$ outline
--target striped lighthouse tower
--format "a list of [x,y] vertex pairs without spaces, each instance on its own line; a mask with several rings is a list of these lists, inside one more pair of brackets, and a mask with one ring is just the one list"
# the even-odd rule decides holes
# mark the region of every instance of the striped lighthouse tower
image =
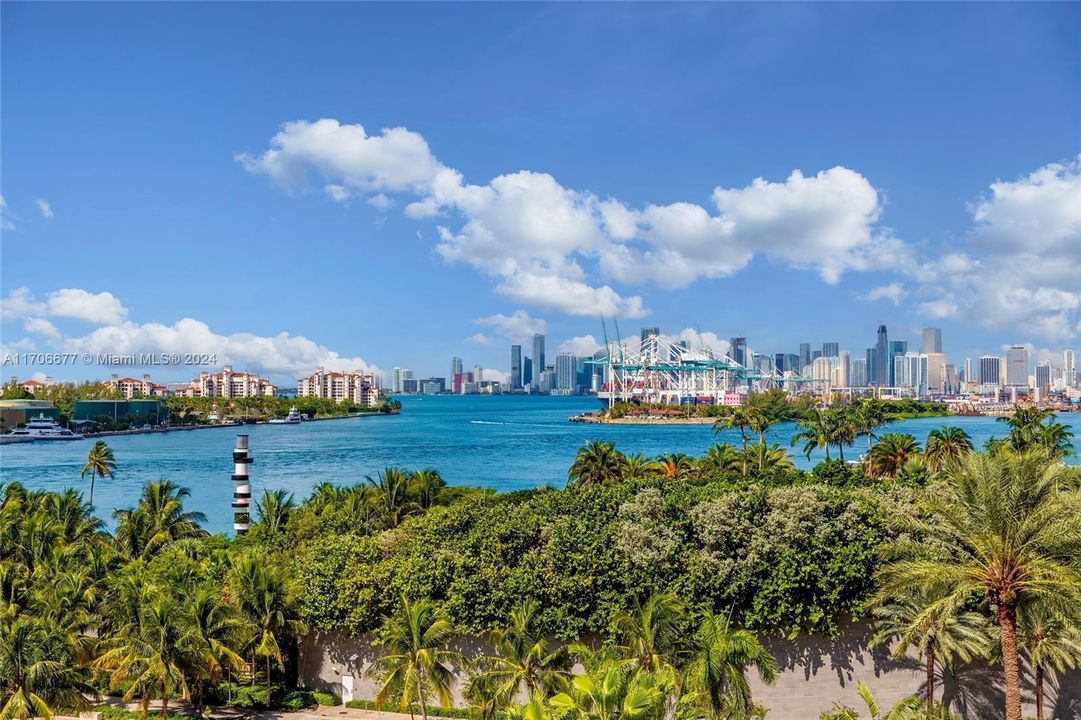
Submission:
[[247,434],[237,435],[236,446],[233,451],[234,471],[231,477],[234,483],[234,491],[232,504],[234,515],[233,528],[237,535],[246,533],[250,528],[250,515],[251,487],[248,472],[248,467],[253,461],[249,453],[249,438]]

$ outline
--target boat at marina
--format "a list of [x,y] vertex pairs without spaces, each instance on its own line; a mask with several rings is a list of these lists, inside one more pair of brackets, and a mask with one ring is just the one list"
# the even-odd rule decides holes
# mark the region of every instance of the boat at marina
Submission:
[[285,418],[275,418],[267,420],[268,424],[298,424],[302,421],[302,417],[297,408],[294,405],[289,411]]
[[82,440],[84,436],[62,427],[54,420],[44,415],[44,413],[39,413],[38,417],[27,422],[23,427],[14,429],[4,437],[9,438],[26,438],[33,441],[71,440]]

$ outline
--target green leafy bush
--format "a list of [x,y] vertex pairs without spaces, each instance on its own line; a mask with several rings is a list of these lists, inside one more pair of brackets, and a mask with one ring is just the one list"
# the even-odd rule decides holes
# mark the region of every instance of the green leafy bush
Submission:
[[275,699],[274,707],[284,711],[297,711],[311,707],[317,704],[315,693],[305,690],[292,690],[287,692],[278,699]]
[[322,706],[338,706],[342,704],[341,696],[336,693],[319,691],[312,691],[311,694],[317,703]]

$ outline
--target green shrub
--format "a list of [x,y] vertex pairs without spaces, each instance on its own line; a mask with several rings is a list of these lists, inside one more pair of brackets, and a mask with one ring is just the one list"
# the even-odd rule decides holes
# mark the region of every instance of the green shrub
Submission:
[[314,692],[303,690],[292,690],[284,694],[280,699],[276,699],[274,704],[277,709],[288,711],[297,711],[311,707],[317,704]]
[[316,702],[320,705],[325,706],[339,706],[342,702],[341,697],[337,693],[318,691],[313,691],[311,694]]
[[[252,685],[232,683],[223,683],[219,688],[220,693],[225,697],[228,705],[245,709],[268,708],[267,695],[267,689],[265,685]],[[280,691],[276,686],[272,686],[271,695],[272,699]]]
[[[467,719],[472,717],[471,712],[468,708],[429,707],[427,709],[429,717],[434,717],[458,719]],[[398,711],[398,707],[394,706],[390,703],[384,703],[382,707],[378,707],[374,701],[366,700],[352,700],[345,703],[345,707],[354,709],[373,710]],[[414,715],[421,714],[421,706],[415,702],[410,709]]]

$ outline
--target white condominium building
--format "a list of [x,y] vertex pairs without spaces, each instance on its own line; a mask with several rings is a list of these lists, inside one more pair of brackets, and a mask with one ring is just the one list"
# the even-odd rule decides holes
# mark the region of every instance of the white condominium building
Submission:
[[142,397],[163,397],[168,394],[166,386],[152,382],[148,373],[144,374],[141,379],[129,377],[120,378],[117,374],[113,374],[109,380],[105,381],[105,384],[117,390],[126,399],[130,399]]
[[202,372],[198,378],[192,380],[189,385],[177,388],[174,394],[192,397],[220,397],[229,399],[262,396],[274,396],[278,388],[267,379],[260,377],[256,374],[243,371],[234,371],[227,365],[222,371],[215,373]]
[[383,402],[373,374],[358,370],[354,372],[327,372],[320,366],[312,375],[298,380],[297,395],[303,397],[312,397],[329,398],[340,401],[347,399],[359,405],[374,407]]

